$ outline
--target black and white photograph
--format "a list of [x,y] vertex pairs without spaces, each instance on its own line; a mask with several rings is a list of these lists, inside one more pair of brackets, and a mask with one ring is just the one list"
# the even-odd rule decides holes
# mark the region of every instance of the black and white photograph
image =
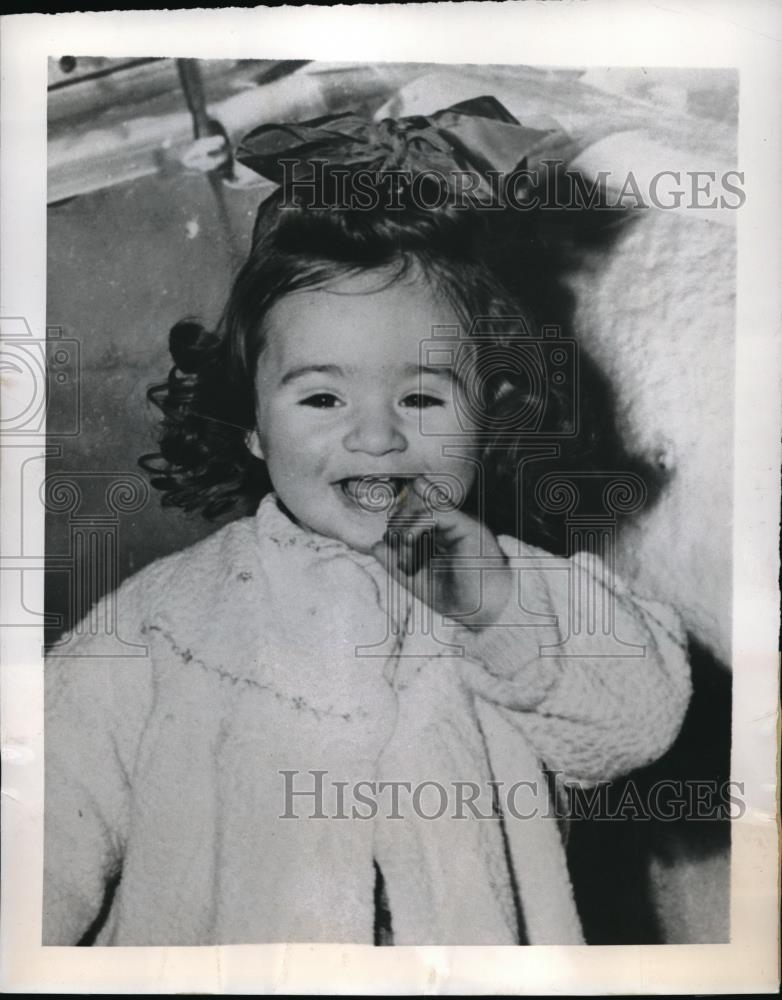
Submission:
[[[450,57],[433,43],[430,58],[374,57],[375,47],[319,56],[311,33],[300,47],[244,41],[237,57],[200,23],[201,44],[166,56],[155,41],[117,55],[111,44],[46,50],[44,110],[45,234],[37,248],[45,299],[29,312],[3,300],[3,370],[18,378],[3,404],[3,475],[20,497],[4,511],[3,625],[39,652],[39,895],[27,902],[41,955],[73,948],[103,971],[81,981],[102,992],[125,948],[162,949],[221,946],[365,946],[361,961],[403,961],[411,949],[488,947],[498,963],[533,960],[540,946],[598,946],[605,986],[684,991],[711,978],[665,976],[663,961],[639,981],[621,967],[633,946],[737,946],[747,912],[764,919],[752,988],[775,989],[774,642],[778,628],[774,525],[750,534],[738,480],[774,512],[767,471],[778,465],[779,316],[760,269],[753,310],[738,269],[755,182],[741,153],[746,77],[735,64],[630,65],[631,60],[547,58]],[[562,991],[561,968],[514,981],[491,969],[451,979],[435,962],[427,973],[434,992]],[[758,454],[745,446],[754,393],[740,359],[748,341],[767,353],[766,380],[755,381]],[[753,613],[762,624],[755,661],[741,652]],[[164,987],[222,992],[195,974]],[[757,882],[751,880],[747,828],[756,836]],[[765,257],[779,263],[779,232],[770,230]],[[23,738],[13,737],[11,764],[26,762]],[[340,8],[339,25],[371,8]]]

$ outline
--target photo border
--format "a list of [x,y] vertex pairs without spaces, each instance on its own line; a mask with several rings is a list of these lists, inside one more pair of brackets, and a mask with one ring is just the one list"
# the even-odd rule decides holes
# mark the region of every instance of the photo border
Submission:
[[[746,172],[747,201],[737,215],[738,237],[734,514],[733,639],[734,681],[732,775],[744,782],[745,816],[733,822],[731,945],[486,947],[454,948],[292,944],[237,946],[78,949],[40,946],[43,788],[41,627],[6,628],[2,641],[3,822],[0,933],[3,990],[25,992],[147,992],[428,993],[714,993],[775,991],[778,984],[778,833],[776,824],[779,612],[778,563],[780,396],[781,151],[778,95],[782,90],[782,14],[773,3],[672,0],[664,9],[646,4],[585,0],[574,3],[447,4],[273,8],[5,16],[2,21],[0,111],[3,138],[0,171],[0,318],[25,321],[34,338],[46,337],[46,68],[48,55],[152,56],[481,63],[571,67],[635,65],[737,68],[740,73],[739,168]],[[19,527],[24,521],[26,556],[43,556],[44,504],[21,506],[18,484],[20,447],[2,441],[3,502],[2,553],[19,551]],[[43,564],[25,572],[25,605],[43,608]],[[4,391],[11,395],[30,391],[22,376],[8,378]],[[12,562],[4,562],[0,590],[6,601]],[[46,441],[32,445],[42,457]]]

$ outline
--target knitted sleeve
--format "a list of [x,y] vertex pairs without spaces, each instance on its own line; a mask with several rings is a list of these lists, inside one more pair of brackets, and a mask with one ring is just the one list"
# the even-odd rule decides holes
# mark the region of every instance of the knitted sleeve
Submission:
[[546,767],[568,780],[587,784],[611,779],[654,762],[671,746],[681,727],[692,690],[683,629],[677,615],[667,606],[635,596],[593,555],[579,554],[568,560],[545,559],[521,574],[533,583],[512,597],[506,610],[506,627],[487,628],[466,638],[467,655],[481,664],[480,668],[467,666],[467,682],[481,696],[503,707],[502,712],[524,734]]
[[45,765],[43,945],[75,945],[90,927],[101,909],[108,880],[120,874],[129,816],[129,788],[137,745],[152,699],[150,662],[140,631],[136,582],[130,581],[109,598],[102,599],[74,630],[71,640],[54,648],[45,665]]

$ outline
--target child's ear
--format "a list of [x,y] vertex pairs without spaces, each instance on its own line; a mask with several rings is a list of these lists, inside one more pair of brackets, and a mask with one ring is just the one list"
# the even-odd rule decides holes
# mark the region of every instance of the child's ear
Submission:
[[257,458],[264,461],[264,455],[257,430],[253,429],[247,433],[245,440],[246,445],[249,451]]

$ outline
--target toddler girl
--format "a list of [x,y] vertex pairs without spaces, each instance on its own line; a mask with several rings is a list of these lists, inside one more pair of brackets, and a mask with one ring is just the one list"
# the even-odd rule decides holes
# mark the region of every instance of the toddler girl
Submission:
[[[536,328],[525,301],[535,291],[520,221],[487,207],[492,165],[517,166],[536,137],[488,98],[434,116],[369,125],[350,116],[255,130],[239,154],[246,166],[286,182],[260,208],[249,257],[238,274],[216,334],[187,321],[171,331],[174,370],[153,394],[165,415],[156,479],[166,502],[213,516],[239,503],[258,508],[183,552],[161,559],[125,582],[115,596],[122,639],[147,646],[147,658],[100,658],[88,634],[80,639],[79,659],[51,656],[47,662],[44,944],[188,945],[295,941],[450,945],[580,943],[583,938],[544,770],[566,782],[603,782],[653,761],[674,741],[689,699],[689,674],[677,621],[665,607],[632,597],[600,561],[580,555],[561,560],[513,536],[507,526],[529,499],[518,482],[525,447],[557,438],[540,430],[542,407],[567,430],[566,392],[535,379]],[[346,177],[351,191],[382,195],[362,205],[345,203]],[[458,187],[469,206],[448,200]]]

